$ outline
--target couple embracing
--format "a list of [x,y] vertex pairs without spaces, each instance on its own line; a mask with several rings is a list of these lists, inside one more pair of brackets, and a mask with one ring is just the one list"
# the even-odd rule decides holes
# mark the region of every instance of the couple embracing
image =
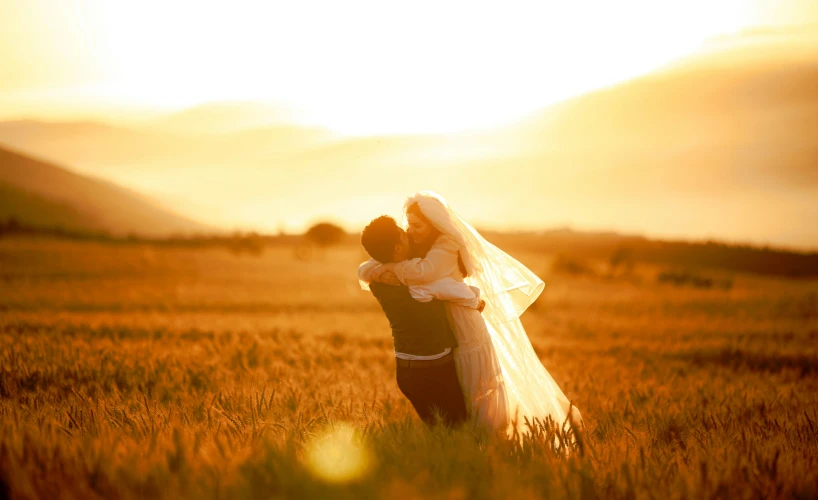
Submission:
[[486,240],[435,192],[423,191],[409,198],[404,205],[407,227],[406,232],[390,217],[383,216],[372,221],[362,232],[362,244],[372,259],[359,265],[358,275],[362,288],[371,290],[389,320],[394,337],[398,385],[424,422],[431,425],[440,417],[446,424],[455,425],[470,421],[489,431],[509,434],[526,432],[526,421],[581,424],[580,413],[565,396],[539,360],[518,317],[542,292],[544,283],[526,267]]

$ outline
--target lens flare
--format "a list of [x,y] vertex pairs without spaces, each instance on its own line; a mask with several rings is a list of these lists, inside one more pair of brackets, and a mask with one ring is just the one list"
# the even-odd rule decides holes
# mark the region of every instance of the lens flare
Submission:
[[305,455],[306,465],[311,472],[318,477],[328,482],[337,483],[345,483],[353,481],[362,477],[368,473],[372,465],[372,457],[362,438],[353,426],[345,423],[331,425],[318,435],[308,444]]

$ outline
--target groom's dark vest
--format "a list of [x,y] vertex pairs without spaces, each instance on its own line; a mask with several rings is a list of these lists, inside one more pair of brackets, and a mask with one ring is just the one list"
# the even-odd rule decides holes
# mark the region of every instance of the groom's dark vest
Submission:
[[429,302],[419,302],[412,298],[407,287],[403,286],[392,286],[376,282],[369,285],[372,292],[379,302],[390,323],[394,340],[395,351],[419,356],[439,354],[446,349],[457,345],[448,321],[444,303],[438,300],[433,300]]

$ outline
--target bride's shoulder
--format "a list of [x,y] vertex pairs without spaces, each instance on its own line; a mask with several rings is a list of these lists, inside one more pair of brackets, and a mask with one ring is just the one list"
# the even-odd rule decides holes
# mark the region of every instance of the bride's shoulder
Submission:
[[456,252],[459,250],[460,246],[455,239],[447,235],[441,234],[435,241],[433,247],[451,252]]

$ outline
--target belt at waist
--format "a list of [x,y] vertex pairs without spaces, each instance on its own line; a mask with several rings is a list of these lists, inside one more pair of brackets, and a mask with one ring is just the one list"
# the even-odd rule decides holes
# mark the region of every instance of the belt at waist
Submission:
[[397,367],[414,368],[426,368],[443,365],[453,362],[453,355],[450,353],[442,357],[431,360],[407,360],[399,358],[396,358]]

